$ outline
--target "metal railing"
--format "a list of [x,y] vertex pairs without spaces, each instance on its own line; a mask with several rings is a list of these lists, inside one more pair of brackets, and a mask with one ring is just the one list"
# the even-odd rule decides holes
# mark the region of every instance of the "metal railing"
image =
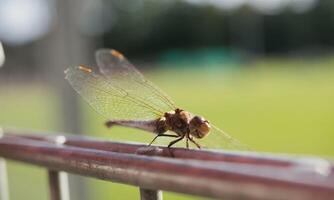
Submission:
[[170,148],[154,146],[149,147],[145,144],[132,144],[100,140],[75,136],[46,136],[28,133],[5,132],[0,139],[0,157],[24,162],[45,167],[49,170],[50,199],[54,200],[67,199],[68,194],[62,194],[62,181],[60,181],[60,172],[72,173],[95,178],[137,186],[140,188],[140,197],[144,200],[162,199],[162,191],[169,191],[220,199],[224,198],[229,199],[301,199],[305,200],[312,199],[334,199],[334,167],[332,162],[321,158],[286,156],[281,156],[251,152],[212,151],[204,150],[191,150],[180,148]]

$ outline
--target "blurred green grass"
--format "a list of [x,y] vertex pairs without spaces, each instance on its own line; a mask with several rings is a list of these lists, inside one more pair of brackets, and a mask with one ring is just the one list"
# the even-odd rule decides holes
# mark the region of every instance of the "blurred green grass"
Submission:
[[[334,157],[334,151],[334,59],[308,62],[292,60],[270,60],[254,63],[249,63],[247,67],[224,70],[213,68],[204,71],[187,69],[183,70],[172,69],[144,72],[147,77],[169,94],[180,107],[202,115],[255,150],[260,151],[284,153],[316,155]],[[62,131],[58,126],[60,105],[57,97],[50,88],[33,84],[0,86],[0,106],[1,110],[0,121],[0,126],[53,131]],[[10,192],[12,199],[45,199],[47,194],[47,182],[44,169],[23,165],[19,165],[15,162],[9,162]],[[137,141],[146,143],[152,139],[152,135],[141,131],[117,127],[109,130],[103,126],[104,119],[83,102],[82,103],[85,114],[82,118],[83,134],[89,134],[108,139]],[[109,199],[113,197],[120,199],[131,199],[138,198],[138,189],[135,187],[112,183],[86,178],[88,185],[92,192],[89,199]],[[164,199],[181,199],[178,194],[167,193]],[[182,195],[183,199],[191,199],[191,197]]]

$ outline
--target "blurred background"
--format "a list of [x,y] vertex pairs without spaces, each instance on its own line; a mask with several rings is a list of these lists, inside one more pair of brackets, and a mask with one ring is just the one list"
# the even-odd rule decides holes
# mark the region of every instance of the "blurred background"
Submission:
[[[148,78],[169,94],[180,107],[202,115],[256,151],[334,157],[334,0],[159,0],[70,0],[0,0],[0,81],[0,126],[7,128],[15,128],[54,132],[67,132],[115,140],[139,141],[147,143],[152,139],[152,135],[141,131],[116,127],[110,131],[103,126],[105,119],[97,114],[81,99],[64,79],[64,71],[67,67],[80,64],[95,65],[94,53],[97,48],[114,48],[125,54]],[[8,162],[10,196],[12,200],[27,199],[47,199],[48,194],[46,173],[44,169],[13,162]],[[70,175],[71,199],[135,199],[139,197],[137,188]],[[193,199],[193,197],[166,192],[165,199]]]

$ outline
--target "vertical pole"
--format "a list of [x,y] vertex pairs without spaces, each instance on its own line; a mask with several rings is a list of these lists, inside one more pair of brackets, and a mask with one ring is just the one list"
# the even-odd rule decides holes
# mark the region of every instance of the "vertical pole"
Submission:
[[152,190],[148,189],[140,188],[140,199],[143,200],[163,200],[162,191],[160,190]]
[[1,41],[0,42],[0,67],[4,64],[5,60],[5,55],[3,47]]
[[8,180],[6,167],[6,163],[5,159],[1,158],[0,159],[0,200],[9,200],[9,195],[8,184]]
[[[9,194],[8,181],[7,170],[6,163],[5,159],[4,159],[0,157],[0,200],[9,200]],[[0,138],[2,138],[4,134],[3,130],[0,126]],[[0,44],[1,46],[1,42]]]
[[[80,109],[76,93],[65,79],[64,70],[69,67],[84,63],[88,65],[93,63],[95,42],[83,35],[78,28],[78,14],[82,9],[84,1],[80,0],[56,0],[55,3],[55,8],[57,13],[55,21],[57,22],[53,30],[52,31],[35,50],[36,58],[36,63],[38,63],[50,85],[54,87],[56,93],[60,98],[61,103],[59,121],[59,126],[61,131],[76,133],[81,133],[80,115]],[[72,199],[78,199],[83,200],[87,199],[86,193],[88,192],[83,178],[78,176],[68,175],[69,179],[69,183],[71,190],[70,194]]]
[[69,184],[69,180],[68,173],[63,172],[59,172],[60,185],[61,195],[61,199],[64,200],[68,200],[72,199],[70,197],[70,192],[69,188],[70,188]]
[[49,170],[48,172],[49,184],[50,200],[67,200],[71,199],[69,198],[68,181],[67,174],[63,172],[53,171],[54,170]]
[[49,185],[50,200],[61,200],[60,187],[59,177],[59,173],[56,171],[48,171]]

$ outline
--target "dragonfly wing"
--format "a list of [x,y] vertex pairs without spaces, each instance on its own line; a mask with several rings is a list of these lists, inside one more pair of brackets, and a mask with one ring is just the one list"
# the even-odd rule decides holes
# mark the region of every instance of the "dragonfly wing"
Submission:
[[131,92],[122,88],[121,85],[117,84],[113,85],[108,78],[98,73],[96,73],[90,68],[83,66],[78,66],[69,68],[65,72],[66,78],[72,86],[89,104],[92,107],[98,112],[110,120],[119,119],[138,120],[138,119],[142,120],[155,119],[162,116],[164,112],[163,110],[152,107],[148,102],[138,101],[137,97]]
[[166,112],[176,109],[175,108],[173,101],[161,90],[151,82],[146,79],[122,54],[115,50],[109,49],[101,49],[96,52],[96,60],[101,73],[107,79],[110,84],[122,89],[130,94],[138,100],[138,101],[145,102],[155,108]]
[[212,128],[209,135],[207,137],[197,140],[199,144],[203,146],[205,148],[216,149],[220,149],[239,150],[251,150],[248,146],[243,144],[238,140],[234,138],[222,130],[215,126],[211,124]]

